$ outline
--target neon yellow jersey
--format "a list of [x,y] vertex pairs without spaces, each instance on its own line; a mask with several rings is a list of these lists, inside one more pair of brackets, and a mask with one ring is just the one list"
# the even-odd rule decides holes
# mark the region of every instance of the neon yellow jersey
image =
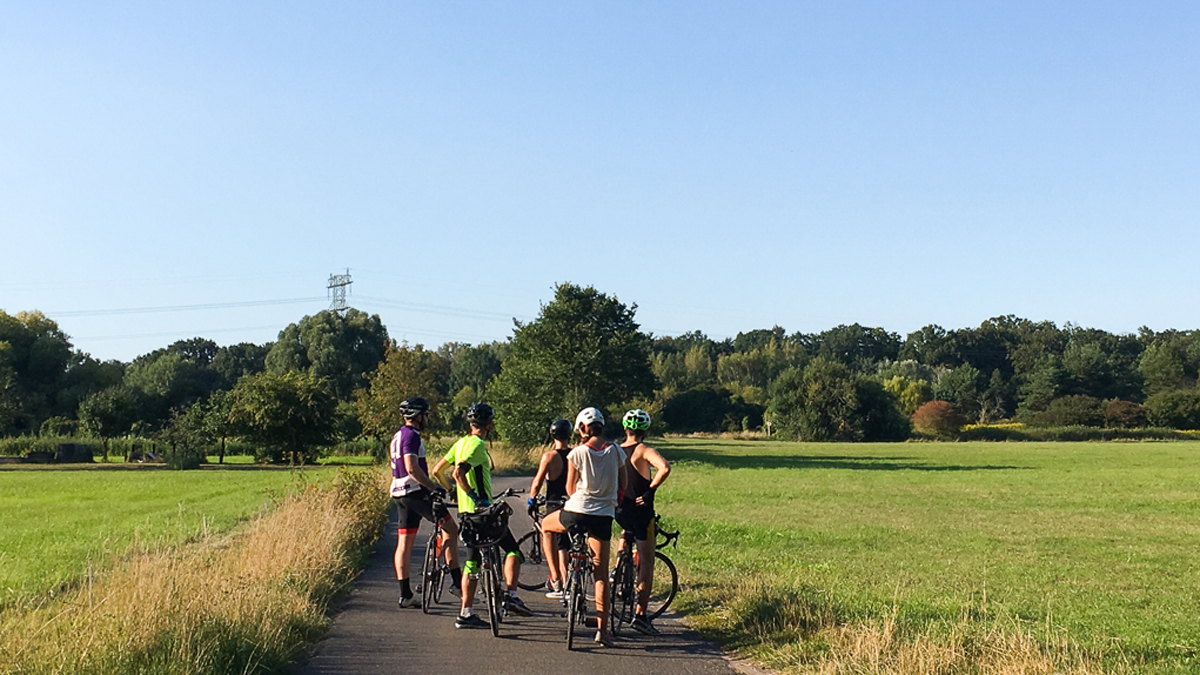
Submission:
[[[458,440],[445,455],[445,460],[453,466],[466,465],[466,481],[480,498],[491,501],[490,464],[485,442],[477,436],[469,435]],[[457,495],[459,513],[473,513],[477,507],[476,503],[470,498],[460,486]]]

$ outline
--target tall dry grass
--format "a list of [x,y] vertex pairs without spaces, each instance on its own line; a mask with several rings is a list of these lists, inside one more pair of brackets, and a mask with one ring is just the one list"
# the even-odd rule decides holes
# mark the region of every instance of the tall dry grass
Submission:
[[695,623],[702,631],[717,636],[773,671],[811,675],[1097,675],[1129,672],[1126,664],[1103,663],[1100,657],[1080,647],[1052,626],[1033,627],[1012,617],[964,616],[951,625],[933,621],[921,628],[899,625],[894,614],[882,619],[842,616],[835,598],[817,588],[791,586],[778,579],[754,579],[732,586],[713,590],[702,607],[693,607]]
[[230,535],[212,536],[178,549],[138,553],[75,591],[44,606],[0,619],[0,672],[48,674],[133,673],[202,674],[282,672],[326,626],[325,608],[352,577],[352,571],[378,536],[387,501],[379,472],[343,472],[327,487],[310,486],[281,500],[277,509]]

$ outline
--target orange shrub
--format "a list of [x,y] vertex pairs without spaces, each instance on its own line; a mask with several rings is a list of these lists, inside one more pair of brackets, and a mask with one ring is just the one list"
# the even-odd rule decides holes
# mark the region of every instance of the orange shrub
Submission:
[[957,433],[963,425],[963,420],[949,401],[935,400],[923,404],[913,413],[912,422],[914,429],[920,433],[937,436],[948,436]]

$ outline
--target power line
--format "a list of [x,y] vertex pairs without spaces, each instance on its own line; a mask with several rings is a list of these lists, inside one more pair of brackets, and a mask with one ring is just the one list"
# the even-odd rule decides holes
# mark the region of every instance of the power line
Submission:
[[362,303],[393,309],[404,309],[412,311],[463,318],[469,318],[496,321],[510,321],[514,318],[510,313],[494,312],[420,303],[415,303],[363,296],[355,296]]
[[184,330],[160,333],[154,333],[82,337],[71,337],[72,341],[101,341],[145,338],[174,337],[182,335],[201,336],[217,333],[228,333],[268,329],[278,331],[280,327],[276,324],[271,325],[237,328],[205,329],[184,331]]
[[61,317],[82,316],[104,316],[126,314],[150,314],[155,313],[250,307],[311,303],[325,300],[319,297],[234,302],[203,304],[132,308],[45,312],[49,316]]

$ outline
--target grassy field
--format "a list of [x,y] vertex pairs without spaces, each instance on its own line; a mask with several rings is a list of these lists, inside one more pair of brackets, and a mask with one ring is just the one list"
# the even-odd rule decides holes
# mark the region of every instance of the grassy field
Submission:
[[336,468],[310,468],[299,471],[246,465],[178,472],[161,467],[121,465],[66,469],[49,466],[0,468],[0,608],[9,607],[85,577],[90,570],[109,568],[114,556],[127,554],[131,547],[152,548],[177,544],[192,538],[226,530],[269,505],[295,484],[326,479],[336,473]]
[[[677,469],[658,497],[667,524],[685,531],[676,557],[688,584],[682,604],[704,631],[771,666],[787,670],[825,672],[1041,672],[1037,667],[989,670],[979,664],[997,659],[995,650],[1027,650],[1057,672],[1183,673],[1200,671],[1200,557],[1195,549],[1200,529],[1200,443],[1006,443],[811,444],[669,438],[657,443]],[[950,668],[903,666],[903,649],[915,646],[924,654],[950,649]],[[872,640],[890,643],[873,654],[863,644]],[[866,649],[857,662],[845,652]]]

